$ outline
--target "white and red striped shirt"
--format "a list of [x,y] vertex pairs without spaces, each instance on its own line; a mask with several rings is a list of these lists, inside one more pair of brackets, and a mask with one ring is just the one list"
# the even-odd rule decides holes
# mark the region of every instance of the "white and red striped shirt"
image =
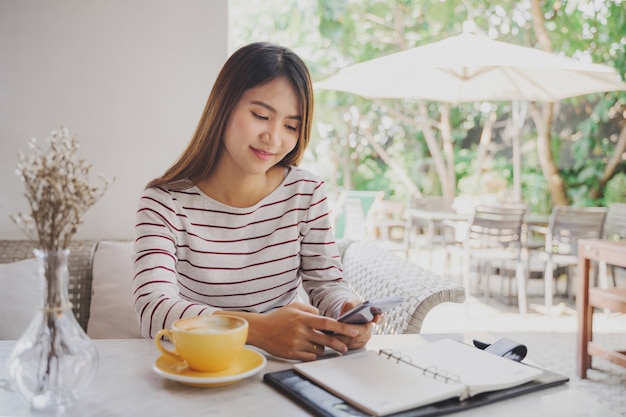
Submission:
[[135,309],[139,315],[143,337],[153,337],[161,328],[169,328],[174,320],[184,317],[211,313],[217,310],[232,310],[262,313],[284,306],[297,300],[297,288],[301,281],[311,303],[325,316],[337,317],[344,301],[355,296],[343,282],[340,259],[331,228],[325,186],[322,180],[305,170],[289,166],[287,174],[279,187],[251,208],[238,208],[225,205],[207,196],[195,186],[183,191],[170,191],[158,188],[149,188],[142,193],[137,214],[133,288]]

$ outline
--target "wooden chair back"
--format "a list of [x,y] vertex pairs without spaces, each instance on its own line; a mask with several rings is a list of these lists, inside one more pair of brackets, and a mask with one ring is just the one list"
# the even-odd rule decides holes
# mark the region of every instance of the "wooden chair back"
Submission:
[[615,240],[619,240],[626,239],[626,203],[615,203],[609,206],[604,224],[602,236],[604,239]]
[[603,207],[585,207],[555,206],[551,213],[545,244],[545,251],[552,254],[576,256],[577,252],[577,243],[578,239],[589,238],[598,238],[602,236],[602,232],[607,212],[607,209]]
[[525,204],[508,204],[506,205],[497,205],[489,206],[483,205],[475,207],[467,232],[467,241],[473,247],[512,247],[521,248],[521,238],[523,221],[527,208]]

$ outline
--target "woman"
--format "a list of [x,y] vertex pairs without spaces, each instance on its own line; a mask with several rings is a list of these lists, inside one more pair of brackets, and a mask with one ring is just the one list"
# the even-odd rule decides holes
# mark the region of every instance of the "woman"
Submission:
[[[228,59],[217,78],[195,132],[186,150],[163,176],[150,182],[141,197],[137,215],[135,253],[134,301],[144,337],[151,337],[181,317],[206,314],[225,314],[243,317],[249,321],[248,342],[274,355],[297,360],[313,360],[328,347],[340,352],[363,347],[371,336],[372,323],[351,326],[334,319],[361,302],[342,281],[340,260],[330,225],[325,185],[321,179],[297,167],[309,141],[313,109],[313,92],[308,70],[300,58],[288,49],[266,43],[254,43],[241,48]],[[312,305],[298,302],[298,287],[301,283]]]

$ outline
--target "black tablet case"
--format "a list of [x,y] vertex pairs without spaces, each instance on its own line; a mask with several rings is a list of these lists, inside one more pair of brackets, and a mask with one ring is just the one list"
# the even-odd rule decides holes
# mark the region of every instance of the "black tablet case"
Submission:
[[[297,373],[294,369],[281,371],[264,374],[264,381],[271,386],[301,405],[316,416],[323,417],[369,417],[370,415],[358,409]],[[543,376],[536,380],[508,389],[482,393],[462,402],[455,398],[389,415],[395,417],[424,417],[439,416],[461,411],[485,405],[566,383],[570,378],[545,370]]]

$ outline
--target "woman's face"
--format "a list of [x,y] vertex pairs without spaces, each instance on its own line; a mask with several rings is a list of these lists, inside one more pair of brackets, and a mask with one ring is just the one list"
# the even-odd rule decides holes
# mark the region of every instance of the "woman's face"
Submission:
[[250,89],[245,92],[235,107],[228,121],[223,142],[225,150],[222,163],[231,163],[245,173],[253,175],[263,174],[279,162],[290,152],[294,149],[298,141],[302,117],[299,102],[295,91],[289,82],[284,78],[279,78],[264,84]]

